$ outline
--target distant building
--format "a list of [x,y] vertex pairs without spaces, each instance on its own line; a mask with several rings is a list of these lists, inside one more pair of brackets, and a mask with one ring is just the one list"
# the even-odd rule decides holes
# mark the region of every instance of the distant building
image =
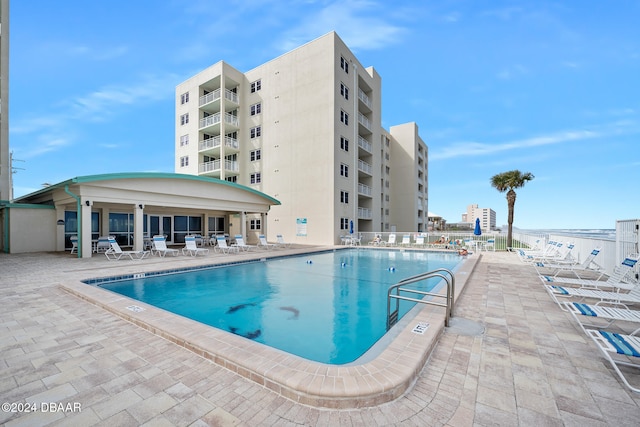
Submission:
[[12,168],[10,156],[8,136],[9,124],[9,110],[8,106],[9,98],[9,0],[1,0],[0,5],[0,201],[8,201],[12,199]]
[[[334,244],[340,241],[339,236],[350,233],[382,231],[426,231],[428,206],[427,147],[418,134],[418,126],[412,122],[390,127],[388,131],[382,128],[382,101],[381,78],[373,67],[364,67],[334,31],[243,73],[221,61],[179,84],[176,89],[175,132],[175,172],[217,178],[244,185],[277,198],[283,204],[272,207],[267,217],[269,240],[280,234],[295,243]],[[251,234],[265,233],[261,223],[247,228]]]
[[461,220],[464,223],[468,223],[471,227],[475,226],[476,217],[480,219],[480,226],[483,231],[496,230],[496,215],[495,211],[489,208],[479,208],[477,204],[472,204],[467,206],[467,210],[464,214],[463,212]]

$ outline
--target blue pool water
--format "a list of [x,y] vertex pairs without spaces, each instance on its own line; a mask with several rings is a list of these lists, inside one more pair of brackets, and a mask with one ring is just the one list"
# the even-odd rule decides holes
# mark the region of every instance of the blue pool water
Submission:
[[[411,251],[347,249],[310,255],[282,258],[130,280],[104,283],[102,287],[214,327],[225,330],[305,358],[323,363],[340,364],[352,362],[362,355],[386,333],[387,289],[401,279],[438,268],[453,269],[462,258],[455,254]],[[405,287],[429,291],[439,282],[436,278]],[[402,300],[400,307],[400,316],[405,314],[416,304]]]

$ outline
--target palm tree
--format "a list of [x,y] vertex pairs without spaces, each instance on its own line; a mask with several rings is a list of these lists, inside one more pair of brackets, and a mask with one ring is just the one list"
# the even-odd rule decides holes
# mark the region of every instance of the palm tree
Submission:
[[514,170],[494,175],[491,179],[491,185],[496,188],[500,192],[507,192],[506,197],[508,205],[508,224],[507,247],[512,247],[512,228],[514,212],[514,207],[516,199],[516,193],[514,189],[523,187],[527,181],[533,180],[534,175],[528,172],[523,173],[518,170]]

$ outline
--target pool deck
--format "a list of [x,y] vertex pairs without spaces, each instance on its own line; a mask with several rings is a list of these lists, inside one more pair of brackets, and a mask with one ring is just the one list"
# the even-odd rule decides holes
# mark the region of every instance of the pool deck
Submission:
[[[328,382],[308,384],[309,401],[299,392],[309,378],[291,375],[290,387],[279,387],[258,377],[269,378],[269,369],[254,373],[241,369],[241,363],[224,367],[224,361],[208,355],[220,353],[218,348],[190,348],[189,342],[203,342],[209,333],[174,320],[172,326],[192,337],[182,342],[167,334],[166,322],[155,310],[137,302],[145,311],[122,310],[123,301],[93,300],[77,290],[79,279],[208,264],[219,260],[245,259],[250,255],[190,257],[110,262],[103,255],[81,260],[67,254],[0,255],[0,393],[3,403],[34,403],[36,413],[0,412],[0,422],[7,425],[430,425],[473,426],[505,425],[636,425],[640,419],[640,395],[627,391],[595,346],[549,298],[532,268],[521,263],[513,253],[481,253],[457,302],[452,326],[440,334],[433,317],[426,335],[401,331],[398,342],[408,347],[431,333],[434,347],[424,368],[399,393],[397,390],[377,401],[359,403],[375,405],[349,409],[320,408],[296,402],[342,407],[335,399],[319,401],[318,395],[326,392]],[[360,385],[373,389],[371,397],[406,375],[405,353],[383,358],[399,369],[353,367],[362,377],[378,378]],[[340,383],[351,367],[317,369],[320,363],[301,367],[305,362],[290,358],[284,365],[303,373],[309,366],[316,366],[312,374],[331,381],[331,397],[337,389],[342,394],[358,385]],[[257,360],[256,366],[264,366],[263,356],[252,351],[264,346],[224,333],[225,344],[237,341],[248,353],[236,354],[238,361]],[[71,404],[66,412],[42,402]],[[279,250],[279,254],[309,250],[306,248]]]

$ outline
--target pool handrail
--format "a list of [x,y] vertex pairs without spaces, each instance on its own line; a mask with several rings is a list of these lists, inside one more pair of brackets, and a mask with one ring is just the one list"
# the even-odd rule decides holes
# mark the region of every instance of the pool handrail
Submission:
[[[446,311],[445,320],[445,327],[449,327],[449,319],[453,314],[455,287],[455,276],[450,270],[444,268],[440,268],[403,279],[388,288],[387,309],[387,331],[398,321],[399,300],[405,300],[414,302],[445,307]],[[447,287],[447,292],[446,296],[436,293],[425,292],[412,289],[401,288],[401,286],[425,280],[434,277],[439,277],[446,281]],[[446,303],[440,303],[429,300],[419,299],[401,296],[400,291],[427,296],[433,296],[442,298],[446,298]],[[396,301],[396,306],[393,312],[391,310],[391,300],[393,297]],[[396,295],[391,294],[395,289]],[[440,274],[445,272],[446,275]]]

